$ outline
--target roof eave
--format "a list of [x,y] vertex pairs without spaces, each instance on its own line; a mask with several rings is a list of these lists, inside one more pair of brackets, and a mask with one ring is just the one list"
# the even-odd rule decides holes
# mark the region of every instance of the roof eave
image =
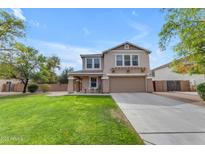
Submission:
[[116,46],[106,50],[101,53],[104,54],[105,54],[110,51],[114,49],[115,48],[116,48],[125,44],[129,44],[134,46],[145,51],[149,54],[151,53],[151,51],[142,47],[139,46],[135,44],[131,43],[127,41],[125,42],[120,44]]
[[170,67],[168,66],[172,63],[170,62],[165,64],[164,64],[155,68],[150,71],[153,71],[158,70],[166,67]]
[[100,54],[81,54],[80,56],[81,58],[88,57],[102,57],[104,55]]
[[68,73],[68,77],[69,75],[74,76],[83,76],[96,75],[103,75],[103,73],[99,72],[91,72],[87,73],[88,72],[84,73]]

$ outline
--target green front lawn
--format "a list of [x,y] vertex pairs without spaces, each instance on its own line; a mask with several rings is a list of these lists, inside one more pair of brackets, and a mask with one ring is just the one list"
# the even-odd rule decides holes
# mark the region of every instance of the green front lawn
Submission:
[[107,96],[68,96],[50,97],[42,95],[34,95],[30,96],[16,96],[0,97],[0,144],[143,144],[143,142],[129,123],[111,97]]

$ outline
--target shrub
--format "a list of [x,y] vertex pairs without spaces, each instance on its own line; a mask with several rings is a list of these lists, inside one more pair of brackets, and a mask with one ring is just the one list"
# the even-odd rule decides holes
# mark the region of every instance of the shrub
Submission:
[[28,86],[28,91],[32,93],[36,92],[38,89],[38,85],[34,84],[32,84]]
[[49,91],[49,85],[47,84],[43,84],[41,85],[41,89],[44,93],[45,92]]
[[197,86],[197,91],[201,98],[205,101],[205,83],[202,83]]

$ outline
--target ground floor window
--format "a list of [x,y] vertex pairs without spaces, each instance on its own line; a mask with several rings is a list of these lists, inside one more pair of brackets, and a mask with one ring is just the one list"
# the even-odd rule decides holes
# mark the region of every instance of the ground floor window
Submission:
[[97,77],[90,77],[90,87],[93,88],[97,88]]

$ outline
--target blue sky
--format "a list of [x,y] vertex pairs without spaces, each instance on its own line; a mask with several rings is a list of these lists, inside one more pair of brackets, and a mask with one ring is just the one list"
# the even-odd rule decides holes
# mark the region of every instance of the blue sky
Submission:
[[167,51],[161,52],[158,47],[158,43],[159,39],[158,34],[164,22],[164,17],[162,13],[159,9],[9,9],[19,18],[25,20],[27,26],[26,33],[26,43],[38,49],[42,53],[47,56],[56,55],[60,57],[62,65],[62,68],[72,66],[76,70],[81,69],[81,63],[80,54],[97,53],[126,41],[129,41],[152,51],[150,55],[150,66],[153,68],[171,61],[174,57],[174,54],[170,47]]

